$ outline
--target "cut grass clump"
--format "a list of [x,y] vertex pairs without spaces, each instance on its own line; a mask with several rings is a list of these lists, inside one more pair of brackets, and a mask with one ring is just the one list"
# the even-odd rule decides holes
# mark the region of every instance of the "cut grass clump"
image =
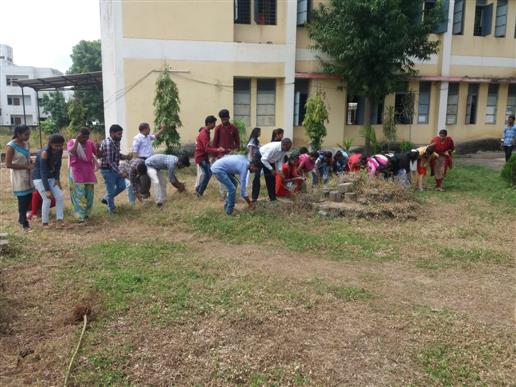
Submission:
[[363,288],[359,287],[350,287],[330,284],[323,280],[318,278],[308,281],[309,285],[314,287],[317,294],[321,295],[330,294],[336,298],[346,301],[361,301],[370,299],[372,296],[371,292]]

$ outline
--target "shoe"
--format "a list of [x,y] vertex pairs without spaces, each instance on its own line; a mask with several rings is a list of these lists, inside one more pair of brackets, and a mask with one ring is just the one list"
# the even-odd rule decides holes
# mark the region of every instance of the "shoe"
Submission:
[[22,228],[24,232],[32,232],[33,230],[30,225],[31,224],[27,223],[22,225]]
[[160,209],[164,208],[163,207],[163,203],[156,203],[157,207]]
[[200,192],[195,191],[195,196],[198,198],[202,198],[202,194],[198,193]]
[[108,205],[108,203],[106,199],[104,198],[102,198],[101,201],[102,204],[107,205]]

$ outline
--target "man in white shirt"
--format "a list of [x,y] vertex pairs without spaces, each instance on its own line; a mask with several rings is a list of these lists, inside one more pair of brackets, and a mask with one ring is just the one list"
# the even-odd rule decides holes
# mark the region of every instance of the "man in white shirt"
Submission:
[[135,136],[133,140],[132,151],[135,157],[145,160],[153,155],[152,142],[162,134],[164,127],[162,126],[158,132],[154,134],[150,134],[150,128],[149,124],[144,122],[139,125],[139,134]]
[[[154,134],[150,134],[150,125],[143,121],[138,127],[139,133],[133,138],[133,156],[145,161],[154,154],[152,147],[152,142],[159,137],[165,128],[162,126],[158,132]],[[151,183],[150,178],[146,175],[142,175],[140,178],[141,195],[147,199],[150,195],[150,189]],[[129,187],[130,183],[128,179],[126,179],[126,184],[128,187],[128,193],[132,189]]]
[[[284,138],[281,142],[277,141],[266,144],[260,147],[259,152],[257,152],[257,157],[260,161],[259,168],[256,172],[258,175],[263,169],[269,198],[272,201],[276,200],[275,187],[275,173],[281,173],[281,167],[284,157],[292,146],[292,141],[288,138]],[[258,199],[260,191],[260,185],[258,181],[258,184],[253,184],[252,195],[252,201],[256,202]]]

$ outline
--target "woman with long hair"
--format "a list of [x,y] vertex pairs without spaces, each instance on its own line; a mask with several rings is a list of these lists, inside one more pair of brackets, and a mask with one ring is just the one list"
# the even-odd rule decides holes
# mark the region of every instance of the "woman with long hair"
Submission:
[[14,195],[18,198],[18,211],[19,215],[18,222],[22,226],[24,231],[30,231],[31,229],[27,216],[27,212],[30,206],[32,197],[33,187],[31,176],[31,171],[34,165],[31,164],[29,146],[28,141],[30,137],[30,128],[25,125],[15,126],[13,138],[6,146],[6,167],[11,169],[11,181]]
[[41,150],[37,156],[32,176],[34,185],[40,194],[43,200],[42,209],[42,220],[43,226],[48,226],[49,222],[49,218],[51,199],[54,198],[56,203],[56,218],[58,223],[58,227],[64,227],[64,198],[60,181],[60,172],[62,160],[63,149],[65,141],[64,137],[59,134],[54,134],[49,137],[48,144]]

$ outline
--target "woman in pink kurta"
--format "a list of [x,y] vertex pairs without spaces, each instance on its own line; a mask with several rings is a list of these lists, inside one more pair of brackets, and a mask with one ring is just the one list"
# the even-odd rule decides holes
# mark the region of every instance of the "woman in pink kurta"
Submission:
[[95,144],[89,139],[90,131],[84,127],[79,132],[76,138],[69,141],[67,145],[67,149],[69,153],[69,183],[71,200],[76,218],[82,223],[87,219],[92,209],[94,197],[94,184],[97,182],[95,173],[96,165],[95,155],[96,151]]

